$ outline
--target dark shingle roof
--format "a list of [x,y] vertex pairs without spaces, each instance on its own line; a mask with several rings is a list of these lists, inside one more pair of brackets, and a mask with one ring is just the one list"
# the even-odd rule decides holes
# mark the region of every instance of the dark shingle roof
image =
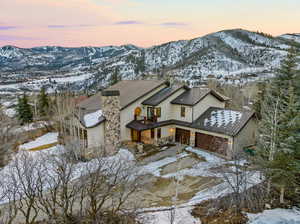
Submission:
[[221,101],[225,101],[228,100],[228,99],[217,92],[208,88],[196,87],[195,87],[183,93],[172,101],[170,102],[173,104],[185,105],[189,106],[193,106],[199,102],[206,96],[209,94],[211,94],[217,98]]
[[247,111],[234,111],[234,110],[218,108],[214,107],[211,107],[205,111],[197,120],[195,120],[191,126],[193,128],[199,129],[211,132],[214,132],[231,136],[236,136],[240,131],[253,116],[255,112]]
[[88,112],[92,112],[101,109],[102,105],[102,99],[101,92],[98,93],[84,100],[77,104],[77,108],[78,107]]
[[170,86],[163,89],[158,92],[141,103],[144,105],[156,106],[162,102],[170,96],[181,89],[182,88],[187,88],[185,89],[189,88],[183,85],[173,85],[175,86]]

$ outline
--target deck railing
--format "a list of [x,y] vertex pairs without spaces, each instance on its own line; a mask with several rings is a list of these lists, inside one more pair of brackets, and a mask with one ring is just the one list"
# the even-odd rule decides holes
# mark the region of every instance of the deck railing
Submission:
[[157,116],[151,117],[153,118],[149,118],[146,116],[135,116],[135,120],[139,121],[145,124],[156,122],[157,122]]

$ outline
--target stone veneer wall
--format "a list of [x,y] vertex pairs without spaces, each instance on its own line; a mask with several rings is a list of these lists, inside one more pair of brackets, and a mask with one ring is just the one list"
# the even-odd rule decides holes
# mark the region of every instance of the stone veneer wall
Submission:
[[102,92],[102,100],[103,106],[102,111],[105,118],[106,118],[104,132],[104,141],[105,149],[106,153],[110,155],[116,153],[120,146],[120,137],[121,133],[120,120],[120,95],[119,91],[113,90],[109,91],[107,90]]

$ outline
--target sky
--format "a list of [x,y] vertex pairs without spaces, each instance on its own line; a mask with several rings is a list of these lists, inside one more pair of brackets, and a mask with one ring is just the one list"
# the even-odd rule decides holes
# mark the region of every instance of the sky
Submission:
[[300,0],[0,0],[0,47],[6,45],[12,45],[20,47],[29,47],[50,45],[55,46],[77,47],[82,46],[98,46],[132,44],[142,47],[147,47],[175,40],[196,38],[214,32],[222,30],[240,28],[255,31],[260,31],[274,35],[278,35],[286,33],[300,33]]

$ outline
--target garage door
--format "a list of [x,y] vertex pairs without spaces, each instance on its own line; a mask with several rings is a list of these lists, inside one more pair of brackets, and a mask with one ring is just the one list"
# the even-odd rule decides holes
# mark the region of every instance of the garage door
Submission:
[[228,139],[214,136],[200,133],[196,133],[195,140],[195,147],[201,148],[206,150],[218,153],[224,155],[226,155],[227,150],[228,146]]
[[190,131],[188,130],[177,128],[176,127],[175,140],[175,141],[180,143],[182,144],[189,145],[190,143]]

